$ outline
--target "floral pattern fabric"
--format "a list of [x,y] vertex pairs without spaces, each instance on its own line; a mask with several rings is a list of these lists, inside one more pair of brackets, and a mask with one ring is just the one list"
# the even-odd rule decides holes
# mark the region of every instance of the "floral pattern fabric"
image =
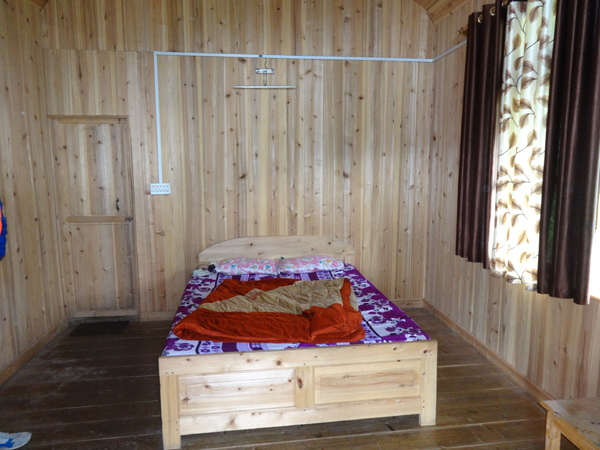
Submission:
[[333,258],[326,256],[314,255],[316,256],[309,256],[283,259],[278,262],[278,271],[281,273],[303,273],[327,270],[338,270],[344,268],[344,263]]
[[245,281],[278,277],[310,281],[346,277],[350,281],[357,300],[358,307],[363,317],[362,325],[365,331],[365,339],[351,344],[369,344],[423,340],[428,340],[429,336],[405,313],[390,301],[352,265],[346,263],[340,270],[280,275],[275,276],[262,274],[230,275],[202,270],[195,271],[187,286],[176,314],[174,318],[172,328],[167,338],[162,356],[175,356],[245,351],[278,350],[294,348],[349,345],[349,343],[327,344],[284,343],[277,344],[269,343],[246,343],[238,342],[228,343],[208,341],[189,341],[178,338],[172,330],[179,321],[195,310],[208,295],[225,279],[233,279]]
[[218,262],[215,271],[230,275],[253,274],[270,274],[272,275],[277,274],[277,264],[275,260],[269,259],[243,258],[230,258],[232,259],[223,260]]
[[526,2],[513,2],[508,6],[504,66],[503,92],[500,106],[501,114],[497,172],[495,225],[491,237],[491,268],[496,276],[506,276],[509,282],[526,285],[528,289],[535,289],[537,278],[542,185],[544,169],[546,127],[556,11],[556,0],[530,0]]

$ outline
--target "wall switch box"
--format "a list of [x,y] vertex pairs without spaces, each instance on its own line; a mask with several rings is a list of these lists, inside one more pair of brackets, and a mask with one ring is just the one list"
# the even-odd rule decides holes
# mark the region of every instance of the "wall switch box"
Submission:
[[170,184],[168,183],[151,183],[150,186],[150,194],[153,195],[166,195],[171,193],[170,190]]

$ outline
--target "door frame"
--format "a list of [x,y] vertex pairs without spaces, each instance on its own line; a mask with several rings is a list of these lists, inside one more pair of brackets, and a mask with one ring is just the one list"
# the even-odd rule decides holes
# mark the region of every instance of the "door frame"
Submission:
[[[63,296],[66,301],[66,306],[70,319],[100,318],[117,317],[134,317],[139,320],[141,316],[140,305],[139,273],[136,230],[135,199],[133,177],[133,158],[131,144],[131,135],[128,116],[107,116],[103,115],[95,116],[80,116],[48,115],[52,156],[55,161],[55,147],[57,136],[55,136],[55,127],[62,125],[94,125],[119,124],[124,126],[125,134],[123,156],[126,160],[130,192],[130,208],[129,215],[133,217],[131,243],[132,253],[132,280],[134,304],[135,308],[129,309],[113,309],[82,311],[76,311],[75,298],[76,292],[69,292],[69,286],[74,287],[74,283],[69,283],[66,277],[73,278],[73,273],[67,274],[67,270],[72,270],[73,266],[70,244],[66,242],[64,227],[74,222],[63,216],[61,208],[57,208],[56,220],[60,235],[60,257],[59,257]],[[53,166],[53,175],[54,179],[53,194],[58,206],[60,201],[57,184],[62,181],[55,171],[55,166]],[[125,221],[125,217],[112,220],[107,219],[105,223],[116,223]],[[85,223],[85,218],[83,220],[76,223]]]

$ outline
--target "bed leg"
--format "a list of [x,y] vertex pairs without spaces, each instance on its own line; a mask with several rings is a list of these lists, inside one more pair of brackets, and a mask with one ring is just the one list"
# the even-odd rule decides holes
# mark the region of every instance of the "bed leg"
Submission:
[[431,425],[435,425],[436,421],[437,386],[437,342],[435,342],[435,346],[430,352],[428,351],[423,359],[423,364],[422,389],[421,393],[422,403],[422,412],[419,418],[419,422],[421,426]]
[[181,438],[179,424],[179,411],[178,404],[179,400],[178,383],[177,376],[160,376],[161,409],[162,417],[162,428],[164,449],[180,449],[181,445]]

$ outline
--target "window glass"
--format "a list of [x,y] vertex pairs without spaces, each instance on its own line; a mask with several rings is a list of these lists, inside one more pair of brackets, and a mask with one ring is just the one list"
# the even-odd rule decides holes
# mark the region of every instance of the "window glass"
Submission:
[[590,283],[590,294],[597,299],[600,300],[600,226],[600,194],[598,203],[596,225],[596,231],[593,245],[592,256],[591,272]]

